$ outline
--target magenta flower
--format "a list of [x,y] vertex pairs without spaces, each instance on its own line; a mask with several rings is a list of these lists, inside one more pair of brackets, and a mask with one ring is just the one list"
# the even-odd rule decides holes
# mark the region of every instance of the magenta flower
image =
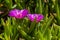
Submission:
[[28,14],[27,16],[30,21],[31,19],[32,23],[34,20],[37,22],[41,21],[44,17],[42,14]]
[[25,17],[26,15],[27,17],[28,11],[29,10],[24,9],[22,10],[14,9],[10,11],[8,15],[12,17],[13,17],[21,19]]

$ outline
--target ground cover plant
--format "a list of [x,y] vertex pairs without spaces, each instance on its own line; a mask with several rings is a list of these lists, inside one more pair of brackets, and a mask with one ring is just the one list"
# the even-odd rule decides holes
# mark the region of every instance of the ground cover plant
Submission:
[[60,40],[60,0],[0,0],[0,40]]

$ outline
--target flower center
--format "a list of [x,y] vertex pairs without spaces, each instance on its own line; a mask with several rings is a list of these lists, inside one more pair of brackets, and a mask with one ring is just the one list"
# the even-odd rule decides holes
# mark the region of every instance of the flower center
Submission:
[[21,12],[19,15],[20,16],[22,16]]

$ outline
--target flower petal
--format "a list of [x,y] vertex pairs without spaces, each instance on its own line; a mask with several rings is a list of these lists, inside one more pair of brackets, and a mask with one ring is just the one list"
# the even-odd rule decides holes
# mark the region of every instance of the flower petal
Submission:
[[18,14],[20,10],[16,9],[14,9],[10,11],[8,15],[14,17]]

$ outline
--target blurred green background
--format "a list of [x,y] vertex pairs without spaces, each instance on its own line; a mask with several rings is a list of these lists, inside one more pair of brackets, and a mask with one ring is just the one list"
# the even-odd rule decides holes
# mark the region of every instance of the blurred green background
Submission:
[[[0,40],[19,40],[20,39],[20,40],[60,40],[60,0],[0,0]],[[29,33],[27,33],[27,30],[28,30],[28,26],[30,26],[30,22],[27,21],[27,19],[22,20],[25,22],[22,22],[18,20],[18,23],[16,23],[17,19],[14,18],[11,18],[8,16],[9,11],[13,9],[20,9],[21,10],[21,9],[28,9],[30,11],[30,13],[34,14],[32,13],[43,14],[44,15],[44,19],[40,23],[39,22],[37,26],[39,26],[39,30],[38,31],[35,30],[35,31],[33,30],[33,33],[30,34]],[[19,26],[24,26],[24,27],[19,27]],[[20,24],[23,23],[24,25]],[[18,29],[17,26],[18,26]],[[20,22],[20,23],[19,23]],[[25,27],[26,26],[26,27]]]

